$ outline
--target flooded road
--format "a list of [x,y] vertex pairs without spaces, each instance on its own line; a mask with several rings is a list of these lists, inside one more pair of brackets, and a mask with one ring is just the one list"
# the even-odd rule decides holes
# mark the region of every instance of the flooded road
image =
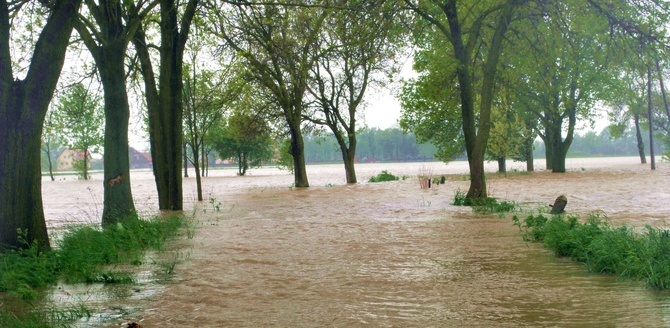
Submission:
[[[197,229],[193,239],[178,242],[189,258],[177,265],[172,283],[164,286],[145,285],[140,288],[146,297],[135,297],[121,305],[133,308],[128,314],[107,324],[111,328],[132,320],[146,327],[481,327],[593,326],[598,327],[670,327],[670,293],[646,289],[637,282],[619,281],[610,276],[588,274],[582,266],[555,257],[538,245],[524,243],[509,217],[472,215],[469,208],[450,206],[455,190],[467,191],[469,183],[461,174],[468,172],[466,163],[445,163],[363,164],[356,166],[360,182],[384,170],[409,179],[375,184],[344,185],[344,169],[337,165],[308,166],[310,189],[290,189],[293,177],[275,169],[252,170],[247,177],[234,177],[235,170],[213,171],[204,181],[205,201],[194,208]],[[538,172],[528,175],[490,176],[487,182],[491,196],[522,203],[527,209],[545,205],[561,194],[568,196],[567,212],[582,214],[597,212],[606,214],[615,224],[666,226],[670,205],[667,187],[670,182],[670,166],[662,163],[654,173],[633,158],[571,160],[568,174]],[[50,227],[55,231],[68,222],[95,221],[95,213],[101,211],[102,180],[43,182],[45,209]],[[131,177],[138,210],[147,213],[155,212],[154,182],[149,172],[133,172]],[[421,190],[416,175],[430,171],[433,175],[452,174],[446,184]],[[194,178],[185,180],[184,194],[192,206]],[[515,163],[510,170],[523,165]]]

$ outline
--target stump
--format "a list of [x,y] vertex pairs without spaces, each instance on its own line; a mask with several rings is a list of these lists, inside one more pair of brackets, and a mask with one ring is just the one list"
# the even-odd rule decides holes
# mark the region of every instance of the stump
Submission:
[[567,197],[564,195],[560,195],[555,201],[553,205],[548,205],[553,208],[552,209],[549,214],[559,214],[564,213],[564,210],[567,204]]

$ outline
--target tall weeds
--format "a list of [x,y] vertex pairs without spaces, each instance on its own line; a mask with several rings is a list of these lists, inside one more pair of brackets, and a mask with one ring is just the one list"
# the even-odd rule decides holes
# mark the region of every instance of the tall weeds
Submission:
[[624,278],[645,281],[649,286],[660,289],[670,289],[670,231],[648,226],[641,233],[635,232],[633,228],[626,226],[614,227],[608,222],[597,216],[592,216],[582,223],[577,216],[555,216],[548,218],[542,215],[530,215],[522,221],[517,216],[513,219],[522,231],[525,240],[535,242],[541,242],[549,249],[554,251],[556,255],[569,257],[586,265],[589,271],[599,273],[614,274]]
[[[134,282],[131,273],[122,271],[120,267],[142,264],[144,251],[150,249],[162,249],[168,239],[177,235],[180,228],[185,225],[186,219],[179,215],[161,219],[143,220],[135,218],[104,229],[87,226],[75,227],[65,233],[62,239],[52,251],[40,252],[35,244],[24,241],[26,248],[0,253],[0,292],[4,292],[29,302],[38,297],[40,289],[46,288],[60,280],[70,283],[82,282],[87,283],[101,282],[106,283],[127,283]],[[13,327],[17,326],[42,327],[38,322],[44,322],[45,318],[62,318],[62,315],[50,315],[43,313],[23,313],[20,320],[16,314],[0,310],[0,327]]]

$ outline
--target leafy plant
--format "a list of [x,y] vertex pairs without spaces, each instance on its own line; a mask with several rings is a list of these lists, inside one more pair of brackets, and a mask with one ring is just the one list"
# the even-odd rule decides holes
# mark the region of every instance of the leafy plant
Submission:
[[376,176],[370,177],[369,182],[373,183],[380,182],[393,181],[400,180],[400,178],[390,173],[386,170],[383,170],[381,173]]
[[467,202],[466,193],[461,190],[460,189],[456,189],[454,193],[454,202],[451,204],[458,206],[466,206],[467,204]]

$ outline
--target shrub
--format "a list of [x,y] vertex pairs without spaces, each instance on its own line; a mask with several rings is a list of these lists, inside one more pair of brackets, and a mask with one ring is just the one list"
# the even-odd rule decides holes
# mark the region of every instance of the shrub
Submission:
[[368,182],[374,183],[378,182],[395,181],[400,179],[400,178],[390,173],[386,170],[383,170],[381,173],[376,176],[371,177]]

